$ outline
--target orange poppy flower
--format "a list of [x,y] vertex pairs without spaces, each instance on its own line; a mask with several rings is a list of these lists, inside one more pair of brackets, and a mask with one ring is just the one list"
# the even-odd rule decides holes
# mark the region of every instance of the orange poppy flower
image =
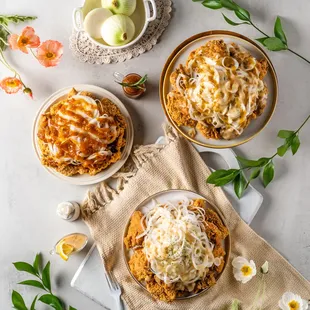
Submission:
[[8,78],[4,78],[1,82],[0,80],[0,87],[8,94],[13,94],[18,92],[22,87],[22,82],[18,79],[14,77],[6,77]]
[[63,54],[63,46],[60,42],[52,40],[49,40],[44,42],[38,47],[37,52],[37,58],[38,60],[43,66],[48,67],[56,66],[60,61],[61,58]]
[[35,33],[34,29],[28,26],[23,29],[23,30],[20,36],[16,34],[13,34],[9,37],[8,41],[10,45],[10,46],[13,50],[17,50],[18,49],[27,54],[28,54],[28,48],[35,48],[39,46],[40,44],[40,39]]

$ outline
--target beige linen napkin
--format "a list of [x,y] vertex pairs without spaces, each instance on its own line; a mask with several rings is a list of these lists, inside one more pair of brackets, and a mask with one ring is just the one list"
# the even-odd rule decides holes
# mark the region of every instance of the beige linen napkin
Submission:
[[[254,260],[259,274],[259,267],[267,260],[269,264],[269,272],[266,276],[267,291],[263,309],[272,310],[278,309],[278,301],[284,292],[291,291],[300,295],[305,299],[310,299],[310,283],[301,276],[288,262],[265,241],[260,237],[241,219],[225,196],[222,190],[206,183],[206,177],[211,173],[198,153],[190,143],[183,138],[178,136],[170,127],[166,127],[167,145],[156,145],[142,146],[134,150],[131,158],[132,160],[123,171],[114,176],[118,179],[118,189],[114,190],[102,183],[93,192],[89,192],[83,206],[83,216],[97,244],[98,250],[108,267],[112,269],[123,290],[123,297],[129,309],[147,310],[156,309],[179,310],[219,309],[223,310],[228,308],[233,299],[239,299],[242,303],[242,309],[249,309],[255,297],[261,279],[258,275],[245,285],[234,279],[231,261],[234,257],[239,256]],[[153,194],[169,189],[186,189],[199,193],[221,210],[229,227],[232,243],[230,260],[223,274],[215,286],[199,296],[185,300],[175,301],[169,304],[155,300],[134,281],[127,270],[122,253],[122,239],[125,226],[132,212],[140,203]]]

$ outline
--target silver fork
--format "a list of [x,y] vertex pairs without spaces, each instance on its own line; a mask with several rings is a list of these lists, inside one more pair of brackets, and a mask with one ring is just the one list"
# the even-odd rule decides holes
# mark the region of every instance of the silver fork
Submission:
[[116,301],[120,310],[123,310],[123,304],[121,300],[121,290],[120,286],[115,277],[113,273],[107,270],[105,270],[105,275],[108,285],[110,289],[111,294]]

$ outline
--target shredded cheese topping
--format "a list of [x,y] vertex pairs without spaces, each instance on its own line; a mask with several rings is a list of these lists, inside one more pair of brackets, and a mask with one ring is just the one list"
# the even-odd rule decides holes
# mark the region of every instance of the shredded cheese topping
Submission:
[[48,126],[40,130],[38,134],[40,138],[48,147],[55,160],[59,162],[68,162],[72,164],[87,166],[91,166],[99,161],[105,159],[113,153],[106,147],[117,138],[117,125],[113,117],[100,113],[100,107],[101,101],[97,101],[90,97],[77,94],[63,101],[61,105],[55,107],[54,113],[47,114],[48,118]]
[[[240,135],[247,124],[247,119],[256,110],[260,101],[266,102],[267,98],[267,92],[262,92],[266,87],[260,76],[260,72],[256,65],[258,61],[253,57],[242,47],[237,44],[238,54],[244,61],[240,62],[235,58],[231,56],[220,57],[216,60],[206,57],[201,52],[192,57],[187,63],[187,68],[189,72],[189,76],[181,72],[176,76],[176,87],[179,93],[183,95],[186,100],[191,118],[206,125],[212,124],[213,128],[219,128],[227,131],[227,138],[231,137],[231,131],[234,131],[235,135]],[[228,50],[234,50],[234,46],[227,44]]]
[[196,281],[205,277],[210,266],[216,265],[220,265],[222,259],[214,257],[213,252],[214,246],[209,240],[204,228],[205,214],[204,208],[193,207],[193,200],[185,199],[176,204],[170,202],[163,205],[158,203],[142,218],[141,222],[144,232],[136,238],[144,237],[144,251],[153,272],[156,276],[167,284],[175,283],[183,285],[190,291],[193,289]]

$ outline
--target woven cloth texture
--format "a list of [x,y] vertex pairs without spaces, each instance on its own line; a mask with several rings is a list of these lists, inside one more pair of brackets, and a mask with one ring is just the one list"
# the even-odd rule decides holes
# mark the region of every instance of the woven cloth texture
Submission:
[[[129,309],[149,310],[153,309],[172,310],[228,309],[233,299],[242,300],[242,309],[249,309],[254,300],[261,279],[258,275],[245,285],[236,281],[234,277],[231,262],[236,256],[242,256],[255,261],[259,274],[259,267],[267,260],[269,264],[269,272],[266,276],[266,293],[262,309],[273,310],[278,309],[278,301],[284,292],[291,291],[300,295],[305,299],[310,299],[310,283],[305,279],[275,250],[264,240],[253,231],[239,216],[230,203],[221,189],[205,183],[210,171],[198,153],[190,143],[178,135],[168,126],[166,130],[167,144],[162,146],[157,145],[141,146],[132,151],[131,162],[116,177],[121,180],[117,190],[113,190],[104,183],[100,184],[94,191],[89,192],[82,207],[84,220],[87,224],[96,243],[100,254],[107,267],[112,270],[123,291],[122,297]],[[170,189],[184,189],[196,192],[203,196],[220,210],[230,230],[231,242],[231,254],[226,268],[216,284],[204,293],[196,297],[184,300],[177,300],[171,303],[166,303],[155,300],[133,280],[127,269],[124,259],[122,248],[124,229],[129,218],[135,208],[149,196]]]

